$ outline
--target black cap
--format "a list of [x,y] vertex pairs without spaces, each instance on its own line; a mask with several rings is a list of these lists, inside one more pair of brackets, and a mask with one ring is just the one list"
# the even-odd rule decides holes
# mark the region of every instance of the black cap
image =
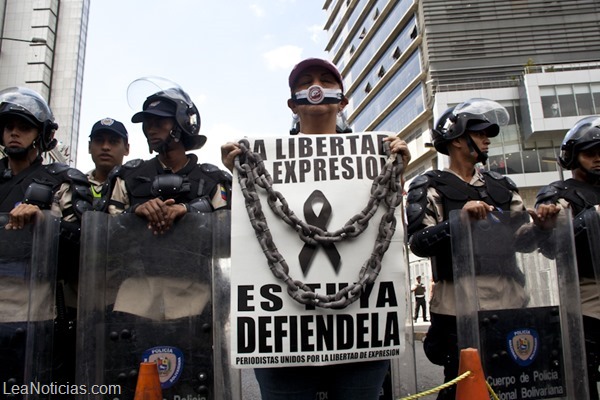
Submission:
[[89,136],[92,137],[96,134],[102,132],[107,132],[114,133],[125,139],[126,143],[128,140],[128,133],[124,125],[120,122],[111,118],[104,118],[95,123],[93,127]]
[[170,101],[159,98],[147,104],[146,108],[142,111],[137,113],[132,117],[131,121],[135,123],[143,122],[145,115],[152,115],[160,117],[175,117],[177,109],[176,105]]
[[340,85],[342,92],[344,92],[344,88],[342,76],[336,66],[332,63],[324,59],[316,58],[307,58],[294,66],[289,76],[288,81],[289,86],[291,90],[293,90],[301,73],[305,70],[311,67],[321,67],[331,72],[334,76]]

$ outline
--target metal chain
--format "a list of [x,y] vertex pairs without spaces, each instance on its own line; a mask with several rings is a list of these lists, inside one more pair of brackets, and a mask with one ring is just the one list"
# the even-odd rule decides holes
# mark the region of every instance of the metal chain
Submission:
[[[388,158],[379,175],[374,179],[367,204],[363,210],[349,219],[340,229],[330,232],[300,220],[289,207],[287,201],[281,193],[273,189],[272,179],[260,155],[251,151],[248,140],[240,140],[239,144],[242,154],[236,157],[234,162],[250,222],[255,232],[259,243],[267,259],[269,267],[275,277],[286,283],[288,294],[299,303],[326,308],[341,309],[359,299],[366,285],[373,283],[381,270],[381,261],[390,244],[396,225],[395,209],[402,201],[402,193],[400,181],[404,168],[401,158],[390,152],[388,142],[383,143]],[[257,186],[267,191],[267,202],[273,212],[297,232],[301,240],[311,245],[330,244],[356,237],[363,233],[383,199],[388,211],[381,218],[377,236],[370,256],[360,269],[358,281],[342,289],[338,293],[331,295],[318,294],[301,281],[293,279],[289,274],[289,266],[276,247],[265,217],[257,190]]]

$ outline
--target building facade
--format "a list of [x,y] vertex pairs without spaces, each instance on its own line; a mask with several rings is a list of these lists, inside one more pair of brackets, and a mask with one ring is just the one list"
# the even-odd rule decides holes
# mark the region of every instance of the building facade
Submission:
[[[435,119],[447,109],[469,98],[481,97],[495,100],[507,108],[511,116],[510,124],[491,142],[489,162],[483,168],[495,170],[509,176],[518,185],[528,207],[533,207],[538,188],[562,177],[555,161],[564,134],[577,121],[586,116],[600,113],[600,2],[593,0],[556,1],[552,0],[325,0],[323,7],[328,16],[325,28],[330,39],[326,49],[344,77],[350,103],[346,110],[349,123],[355,131],[374,130],[391,131],[406,140],[413,157],[406,173],[407,182],[426,171],[447,166],[447,157],[436,153],[431,144],[431,128]],[[412,275],[430,276],[427,262],[411,259]]]
[[53,159],[74,165],[77,155],[78,132],[89,9],[89,0],[0,0],[0,89],[15,86],[22,86],[30,88],[41,94],[49,103],[59,127],[56,134],[59,144],[52,154]]

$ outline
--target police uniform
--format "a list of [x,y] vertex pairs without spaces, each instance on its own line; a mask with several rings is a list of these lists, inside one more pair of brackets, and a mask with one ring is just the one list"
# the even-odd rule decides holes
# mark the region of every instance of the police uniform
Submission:
[[229,199],[231,195],[231,176],[210,163],[198,164],[198,157],[194,154],[187,154],[188,162],[185,167],[175,173],[161,163],[158,157],[145,161],[139,159],[130,161],[112,170],[108,178],[109,185],[106,202],[107,211],[114,216],[124,212],[133,212],[137,206],[154,198],[173,199],[179,204],[184,204],[189,212],[209,212],[223,208],[230,209]]
[[[541,204],[556,204],[563,210],[570,208],[572,213],[574,229],[581,304],[581,310],[583,318],[589,379],[592,383],[600,381],[600,294],[598,290],[598,283],[595,276],[585,225],[584,214],[590,212],[594,213],[599,211],[600,197],[600,187],[591,185],[574,179],[569,179],[565,181],[556,181],[541,189],[538,193],[536,200],[536,207]],[[590,399],[599,399],[596,384],[590,384]],[[559,218],[565,218],[564,212],[559,212]]]
[[[151,329],[152,321],[163,321],[164,333],[161,343],[155,343],[152,338],[139,337],[137,341],[129,343],[108,341],[107,354],[114,359],[106,372],[108,381],[122,383],[124,400],[132,398],[136,383],[125,378],[131,370],[135,370],[141,354],[151,346],[164,345],[182,347],[201,341],[194,349],[185,349],[189,353],[194,353],[193,358],[185,361],[185,366],[176,386],[164,394],[181,395],[185,393],[197,393],[202,383],[198,377],[212,370],[212,342],[202,338],[203,332],[189,332],[197,326],[212,326],[212,313],[210,309],[211,288],[209,284],[201,282],[191,282],[189,276],[164,276],[159,270],[154,274],[141,277],[135,276],[128,277],[119,285],[114,302],[109,308],[106,322],[112,327],[136,327],[138,332]],[[133,213],[138,206],[154,198],[174,199],[177,204],[183,204],[189,212],[207,213],[220,209],[230,209],[231,175],[211,164],[199,164],[196,154],[187,154],[188,163],[176,173],[162,164],[158,157],[145,161],[139,159],[130,161],[112,170],[107,180],[104,208],[109,214]],[[205,381],[212,381],[212,376],[207,376]]]
[[91,192],[93,197],[94,205],[94,209],[96,209],[96,203],[101,202],[102,193],[102,189],[104,185],[104,182],[101,182],[95,178],[95,169],[87,172],[86,176],[90,184]]
[[414,292],[415,302],[415,313],[413,317],[416,323],[418,316],[420,307],[423,311],[423,320],[427,322],[427,311],[425,295],[426,290],[424,283],[418,282],[413,286],[412,291]]
[[[154,198],[173,199],[179,204],[183,204],[189,212],[211,212],[217,209],[230,209],[231,175],[211,164],[197,164],[198,158],[193,154],[187,154],[189,161],[185,167],[175,173],[163,165],[157,157],[147,161],[137,159],[128,162],[116,168],[109,174],[106,206],[110,215],[117,215],[126,212],[134,212],[136,207]],[[146,287],[148,279],[154,279],[146,276],[142,282],[137,282],[132,278],[127,282],[128,290],[124,288],[117,304],[118,311],[126,312],[144,317],[151,318],[154,311],[148,308],[140,307],[144,303],[151,304],[155,302],[151,299],[141,299],[150,292],[136,289]],[[180,293],[174,297],[184,302],[182,309],[187,308],[186,298],[191,299]],[[127,293],[136,293],[137,299],[131,298]],[[156,284],[164,285],[165,281]],[[177,285],[173,281],[169,284]],[[162,280],[166,278],[156,278]]]
[[[8,158],[0,159],[0,212],[8,213],[20,203],[34,204],[43,210],[51,210],[61,216],[60,229],[58,269],[57,275],[59,281],[57,288],[54,352],[55,360],[55,370],[52,378],[57,381],[74,381],[74,361],[75,325],[77,298],[77,281],[79,261],[79,246],[80,224],[82,214],[91,208],[91,195],[86,177],[82,172],[63,164],[57,163],[44,165],[39,156],[28,168],[14,176],[8,166]],[[27,291],[9,291],[4,288],[1,296],[10,296],[10,299],[0,299],[4,304],[10,304],[11,310],[4,309],[3,321],[23,321],[26,317],[29,300]]]
[[[525,211],[524,203],[515,185],[510,179],[495,172],[481,172],[476,170],[470,182],[466,182],[451,169],[429,171],[414,179],[409,188],[407,203],[408,232],[411,249],[417,256],[430,257],[435,285],[430,302],[430,310],[431,324],[424,343],[424,348],[427,356],[433,363],[444,366],[445,382],[454,378],[458,375],[458,356],[456,318],[456,307],[449,225],[449,215],[451,211],[461,209],[469,200],[481,201],[505,212],[515,211],[520,212]],[[529,301],[524,289],[524,276],[515,263],[508,263],[505,258],[501,269],[492,260],[502,259],[496,254],[483,254],[477,277],[478,298],[482,309],[520,308]],[[441,398],[453,398],[455,389],[451,387],[441,394]],[[498,250],[510,253],[511,249]],[[488,272],[484,269],[486,265],[490,267]],[[503,233],[511,236],[512,231]]]

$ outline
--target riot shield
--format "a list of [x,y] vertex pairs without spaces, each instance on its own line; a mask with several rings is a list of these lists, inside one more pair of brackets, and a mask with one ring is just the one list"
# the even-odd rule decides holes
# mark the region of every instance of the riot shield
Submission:
[[[600,380],[600,348],[598,328],[600,324],[598,314],[600,298],[600,216],[596,210],[589,210],[583,213],[586,233],[583,244],[578,237],[575,242],[578,249],[578,269],[580,281],[580,293],[582,304],[582,311],[584,322],[584,336],[586,340],[586,359],[588,367],[588,377],[590,381],[590,398],[596,398],[600,392],[598,384]],[[586,246],[583,255],[579,246]]]
[[588,399],[579,294],[570,215],[560,220],[552,231],[543,231],[532,226],[528,213],[493,212],[484,220],[470,220],[467,214],[459,210],[451,213],[450,220],[459,349],[478,348],[487,381],[498,396],[507,399]]
[[82,238],[77,350],[77,383],[90,388],[95,385],[105,384],[105,398],[130,400],[134,398],[139,364],[144,361],[157,362],[164,399],[227,399],[239,391],[239,382],[223,362],[220,355],[227,326],[227,314],[219,310],[213,311],[214,306],[223,304],[222,297],[228,293],[213,293],[213,270],[219,281],[219,288],[223,288],[229,256],[228,239],[229,211],[223,211],[210,214],[187,214],[164,235],[154,235],[147,227],[146,221],[134,215],[128,214],[113,216],[97,212],[85,213],[82,227]]
[[[28,385],[32,383],[48,384],[52,383],[52,342],[54,329],[56,276],[58,243],[60,220],[48,211],[44,211],[42,217],[36,219],[35,223],[27,225],[22,230],[9,230],[3,229],[8,221],[8,214],[0,214],[0,379],[4,384],[4,394],[11,393],[12,385]],[[39,398],[36,394],[24,394],[23,398]]]
[[[595,281],[595,287],[590,287],[589,289],[590,293],[595,291],[597,297],[600,297],[600,250],[599,246],[600,240],[600,215],[596,212],[586,212],[584,214],[588,243],[591,255],[590,266],[579,266],[579,268],[586,267],[591,269],[591,271],[586,271],[583,275],[582,280],[590,281]],[[591,293],[589,297],[594,297]]]

